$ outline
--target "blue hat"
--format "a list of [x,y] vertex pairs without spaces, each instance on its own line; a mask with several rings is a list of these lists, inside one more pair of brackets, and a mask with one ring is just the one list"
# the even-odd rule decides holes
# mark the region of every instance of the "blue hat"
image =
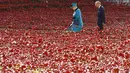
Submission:
[[71,7],[77,7],[77,3],[73,3],[72,2]]

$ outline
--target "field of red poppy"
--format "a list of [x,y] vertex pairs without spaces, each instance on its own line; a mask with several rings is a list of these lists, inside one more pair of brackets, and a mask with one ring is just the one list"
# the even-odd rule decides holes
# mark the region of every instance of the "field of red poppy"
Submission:
[[97,27],[96,21],[97,19],[97,9],[93,6],[95,5],[87,4],[83,2],[84,3],[80,3],[80,10],[81,8],[84,23],[84,27],[82,31],[78,33],[68,32],[65,31],[72,21],[72,16],[73,12],[70,8],[64,7],[48,7],[48,5],[44,5],[47,7],[25,8],[13,9],[5,10],[1,10],[0,13],[0,68],[0,72],[5,73],[111,73],[129,73],[130,69],[130,7],[129,7],[122,5],[116,5],[109,3],[104,3],[105,10],[106,14],[106,22],[107,22],[104,26],[104,30],[100,33],[98,32]]

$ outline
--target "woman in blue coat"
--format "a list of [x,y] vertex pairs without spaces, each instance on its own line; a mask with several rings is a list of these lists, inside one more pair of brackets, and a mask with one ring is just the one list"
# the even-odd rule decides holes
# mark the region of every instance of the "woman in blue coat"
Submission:
[[73,16],[73,21],[71,25],[69,26],[68,30],[71,31],[76,32],[80,32],[82,30],[83,26],[82,15],[80,10],[77,6],[77,3],[72,3],[71,7],[74,11]]

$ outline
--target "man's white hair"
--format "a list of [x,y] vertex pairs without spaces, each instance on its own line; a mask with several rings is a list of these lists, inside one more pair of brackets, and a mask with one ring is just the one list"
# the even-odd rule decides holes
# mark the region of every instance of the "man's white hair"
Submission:
[[95,4],[101,4],[101,2],[100,1],[96,1]]

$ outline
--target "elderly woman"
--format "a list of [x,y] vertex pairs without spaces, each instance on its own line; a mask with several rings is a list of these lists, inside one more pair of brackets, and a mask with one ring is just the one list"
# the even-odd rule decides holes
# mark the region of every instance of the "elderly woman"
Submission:
[[83,26],[82,15],[80,10],[77,6],[77,3],[72,3],[71,7],[74,12],[73,15],[73,21],[71,25],[69,26],[68,31],[76,32],[80,32],[82,30]]

